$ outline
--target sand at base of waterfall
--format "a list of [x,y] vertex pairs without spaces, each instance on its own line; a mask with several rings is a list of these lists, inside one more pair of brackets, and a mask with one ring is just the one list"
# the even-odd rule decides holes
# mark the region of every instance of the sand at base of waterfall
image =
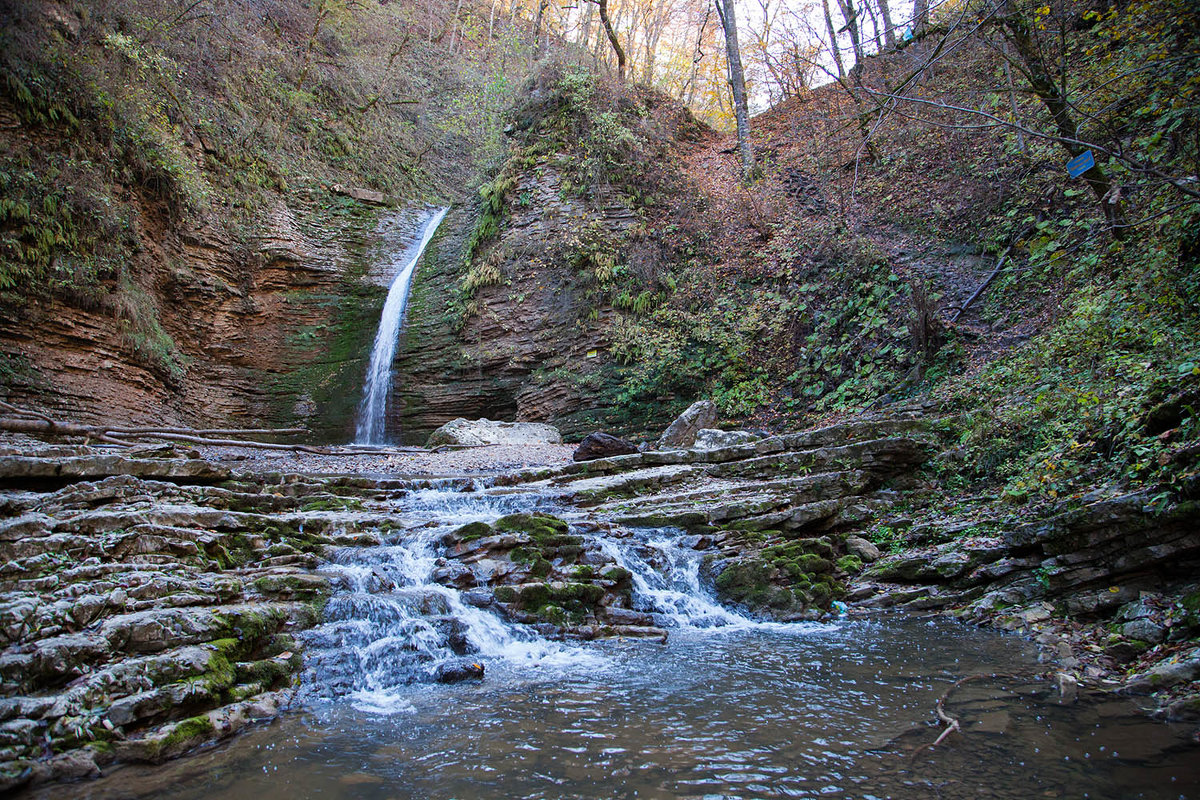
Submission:
[[318,474],[361,474],[377,476],[430,476],[481,475],[512,471],[527,467],[552,466],[571,462],[576,445],[527,444],[523,445],[498,445],[443,452],[401,452],[382,454],[358,454],[352,453],[325,455],[300,452],[269,451],[246,448],[204,447],[198,448],[202,457],[240,471],[257,472],[271,471]]

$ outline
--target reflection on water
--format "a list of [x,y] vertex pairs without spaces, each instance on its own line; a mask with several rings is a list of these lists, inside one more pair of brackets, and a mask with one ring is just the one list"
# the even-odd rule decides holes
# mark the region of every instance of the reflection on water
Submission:
[[491,666],[485,683],[453,686],[414,684],[406,697],[411,711],[387,715],[371,714],[342,701],[322,702],[201,755],[156,768],[125,768],[98,782],[43,790],[39,797],[120,798],[158,797],[263,800],[302,798],[736,798],[805,797],[861,798],[1200,797],[1200,762],[1182,730],[1132,717],[1124,703],[1057,707],[1044,683],[1003,679],[975,681],[953,690],[946,710],[961,719],[965,732],[935,750],[924,748],[939,732],[933,712],[937,700],[965,675],[1029,672],[1033,657],[1027,642],[946,622],[896,618],[835,624],[676,631],[666,646],[639,641],[571,645],[596,653],[585,668],[504,661]]

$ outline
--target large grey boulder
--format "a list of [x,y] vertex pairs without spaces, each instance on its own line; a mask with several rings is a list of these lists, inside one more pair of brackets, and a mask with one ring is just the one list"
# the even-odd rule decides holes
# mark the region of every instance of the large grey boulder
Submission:
[[674,421],[664,432],[657,442],[657,449],[673,449],[688,448],[695,444],[697,435],[700,430],[715,427],[718,417],[717,406],[710,400],[701,400],[695,402]]
[[709,451],[750,443],[762,438],[760,434],[748,431],[725,431],[717,429],[704,428],[697,431],[695,440],[691,448],[696,450]]
[[499,444],[562,444],[561,433],[553,426],[541,423],[511,422],[492,421],[487,419],[471,420],[459,418],[445,424],[432,433],[427,442],[427,447],[431,448],[445,445],[464,446],[475,446]]

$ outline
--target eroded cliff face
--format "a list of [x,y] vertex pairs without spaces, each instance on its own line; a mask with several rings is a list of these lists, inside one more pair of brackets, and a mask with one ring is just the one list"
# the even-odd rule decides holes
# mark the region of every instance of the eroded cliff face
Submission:
[[[11,361],[28,365],[27,373],[9,378],[9,398],[76,420],[198,426],[309,426],[318,440],[345,440],[350,432],[369,345],[384,291],[363,277],[375,258],[373,233],[381,210],[331,196],[277,204],[264,219],[263,234],[249,246],[239,245],[217,219],[190,219],[172,222],[145,214],[133,284],[91,304],[61,297],[47,297],[6,305],[0,324],[0,348]],[[161,339],[134,332],[122,317],[121,302],[150,303],[161,323]],[[174,346],[177,369],[163,366],[163,354],[153,349]]]
[[469,210],[456,211],[435,251],[429,255],[413,289],[403,347],[395,367],[400,428],[407,439],[421,442],[428,431],[456,417],[559,422],[591,406],[586,380],[600,377],[611,362],[606,352],[613,309],[606,303],[589,319],[589,298],[564,250],[588,226],[599,226],[620,236],[637,220],[632,211],[615,199],[599,205],[559,196],[560,177],[551,170],[521,176],[514,189],[515,196],[531,198],[523,205],[515,203],[504,231],[492,248],[505,282],[480,288],[473,297],[477,310],[463,321],[454,304],[459,287],[462,252],[469,227]]
[[[393,420],[407,441],[420,442],[430,430],[455,417],[549,421],[571,437],[599,428],[627,429],[635,425],[628,408],[619,408],[620,364],[611,349],[616,328],[657,301],[681,259],[676,231],[680,207],[698,202],[699,192],[684,182],[676,160],[679,151],[704,131],[681,107],[641,89],[605,98],[600,87],[583,99],[571,96],[569,79],[551,71],[535,80],[528,103],[515,111],[510,157],[495,179],[481,189],[482,207],[455,210],[445,221],[444,232],[415,278],[404,339],[395,367],[397,406]],[[662,423],[674,409],[665,403],[651,425]],[[595,124],[601,117],[611,129]]]
[[220,14],[182,13],[170,0],[15,0],[0,6],[0,397],[72,420],[169,425],[250,427],[305,424],[317,440],[346,441],[351,434],[368,351],[389,278],[370,274],[383,236],[376,227],[391,205],[417,205],[457,197],[496,144],[501,91],[467,107],[459,100],[481,85],[506,85],[509,63],[479,43],[379,36],[433,19],[419,3],[384,3],[351,9],[291,1],[227,5]]

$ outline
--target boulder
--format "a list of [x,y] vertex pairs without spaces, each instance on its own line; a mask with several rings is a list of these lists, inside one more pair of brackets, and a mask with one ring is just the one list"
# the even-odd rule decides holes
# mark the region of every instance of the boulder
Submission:
[[445,445],[460,446],[475,446],[499,444],[562,444],[561,434],[554,426],[541,423],[511,422],[492,421],[487,419],[471,420],[459,418],[445,424],[432,433],[427,442],[427,447],[431,448]]
[[484,665],[480,662],[467,659],[455,659],[438,664],[434,674],[435,681],[439,683],[456,683],[469,680],[482,679],[484,675]]
[[716,450],[752,442],[762,438],[759,434],[748,431],[725,431],[708,428],[701,428],[696,434],[692,449],[706,451]]
[[1188,683],[1200,677],[1200,648],[1195,648],[1189,652],[1176,655],[1157,664],[1147,671],[1134,675],[1126,682],[1125,691],[1136,694],[1145,694],[1166,689],[1181,684]]
[[864,538],[857,536],[848,536],[845,541],[846,548],[849,553],[857,556],[865,563],[872,563],[878,560],[881,556],[880,550],[872,543]]
[[700,430],[713,428],[717,422],[718,414],[715,404],[707,399],[695,402],[674,421],[664,432],[657,442],[658,449],[678,449],[691,447],[696,441],[697,434]]
[[580,443],[573,455],[573,460],[577,462],[594,460],[614,456],[638,453],[637,447],[630,442],[602,432],[595,432],[586,436]]

